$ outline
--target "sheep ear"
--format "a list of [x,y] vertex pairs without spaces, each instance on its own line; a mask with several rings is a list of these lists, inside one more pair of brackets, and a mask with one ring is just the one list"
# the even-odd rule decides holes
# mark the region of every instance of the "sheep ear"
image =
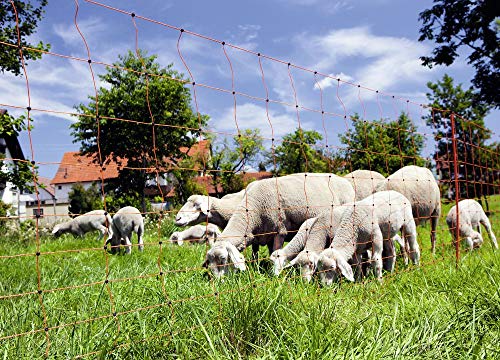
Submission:
[[57,225],[53,228],[52,233],[53,234],[57,233],[57,232],[59,229],[59,225]]
[[209,211],[209,197],[207,196],[199,196],[196,200],[196,204],[197,206],[204,215],[208,215]]
[[338,258],[336,259],[338,267],[346,279],[352,282],[354,282],[354,275],[351,266],[342,258]]
[[244,271],[246,270],[245,259],[243,256],[232,243],[227,243],[226,248],[228,252],[229,258],[235,268],[239,270]]

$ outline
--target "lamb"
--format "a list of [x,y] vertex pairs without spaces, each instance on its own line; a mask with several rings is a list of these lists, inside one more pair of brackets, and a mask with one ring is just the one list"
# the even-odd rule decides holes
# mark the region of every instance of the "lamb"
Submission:
[[245,190],[243,190],[234,194],[229,194],[220,199],[214,197],[202,195],[193,195],[189,197],[187,201],[178,212],[176,216],[175,225],[180,226],[195,225],[206,221],[222,228],[226,226],[229,220],[240,203],[244,196]]
[[[275,275],[278,275],[283,267],[279,262],[283,264],[290,260],[290,263],[284,267],[300,266],[301,274],[304,279],[310,282],[315,271],[320,252],[329,246],[342,219],[346,209],[355,204],[351,203],[338,206],[331,212],[325,212],[315,218],[307,220],[301,227],[296,236],[303,239],[299,242],[294,238],[285,248],[275,251],[271,257],[275,265]],[[392,246],[394,242],[398,243],[404,255],[406,255],[404,249],[405,245],[401,238],[396,234],[393,238],[389,248],[385,248],[383,253],[384,265],[387,261],[387,270],[393,271],[395,252]],[[298,249],[301,244],[302,249]]]
[[376,187],[385,180],[385,177],[381,174],[375,171],[365,170],[356,170],[344,176],[352,185],[356,195],[355,201],[362,200],[376,191]]
[[431,223],[431,241],[432,253],[435,254],[436,231],[441,211],[440,191],[437,183],[433,175],[429,169],[411,165],[402,168],[391,175],[378,185],[376,191],[390,190],[394,190],[404,195],[411,203],[415,223],[419,225],[430,219]]
[[[485,227],[487,231],[495,249],[499,249],[496,238],[493,232],[489,220],[480,204],[476,201],[472,199],[465,199],[458,202],[459,218],[459,236],[466,239],[466,243],[471,251],[475,247],[480,247],[483,242],[481,231],[481,224]],[[450,210],[447,215],[446,221],[450,232],[455,241],[457,241],[456,236],[457,217],[455,204]],[[473,230],[476,226],[477,231]]]
[[270,254],[275,250],[281,248],[284,240],[288,232],[296,231],[305,220],[317,216],[326,209],[338,205],[354,201],[354,190],[347,180],[333,174],[322,174],[302,173],[261,180],[247,187],[247,192],[238,209],[230,219],[226,227],[211,249],[207,253],[205,264],[217,278],[227,273],[231,267],[241,270],[245,270],[244,257],[239,253],[251,244],[255,258],[259,245],[267,245]]
[[[320,255],[317,262],[317,267],[321,281],[325,285],[330,285],[337,277],[337,268],[350,281],[354,281],[354,275],[351,267],[348,262],[350,259],[360,275],[360,260],[363,253],[370,250],[371,260],[374,264],[376,277],[381,281],[382,277],[382,253],[385,247],[393,250],[392,238],[401,230],[409,246],[411,259],[414,264],[419,264],[420,250],[416,238],[416,225],[412,214],[411,203],[405,196],[395,191],[383,191],[371,195],[363,200],[356,202],[344,212],[342,219],[329,248],[324,250]],[[387,268],[392,270],[395,257],[387,257]]]
[[113,235],[111,216],[104,210],[94,210],[76,217],[70,221],[57,225],[53,228],[52,233],[56,238],[65,233],[70,233],[76,236],[82,236],[89,231],[99,230],[101,233],[98,240],[102,239],[107,232],[109,240]]
[[201,243],[208,241],[211,246],[215,240],[221,233],[219,229],[216,225],[208,223],[207,225],[203,225],[199,224],[191,227],[183,231],[177,231],[173,233],[170,238],[170,242],[175,242],[179,245],[182,245],[184,240],[191,241]]
[[118,210],[112,218],[113,237],[109,239],[107,243],[111,243],[113,253],[116,253],[120,246],[122,238],[123,239],[126,247],[126,253],[130,255],[132,246],[131,242],[132,232],[136,232],[138,239],[138,247],[139,251],[143,251],[143,246],[144,222],[143,218],[140,212],[137,208],[131,206],[127,206]]

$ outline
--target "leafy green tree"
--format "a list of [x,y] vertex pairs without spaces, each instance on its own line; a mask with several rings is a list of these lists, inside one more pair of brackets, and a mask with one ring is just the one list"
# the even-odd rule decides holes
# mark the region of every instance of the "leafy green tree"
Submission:
[[[6,165],[5,171],[0,171],[0,183],[5,184],[8,182],[12,183],[15,187],[21,190],[25,190],[34,191],[33,181],[34,179],[33,170],[35,171],[35,181],[37,178],[37,167],[35,167],[27,161],[14,160],[12,164]],[[16,119],[5,111],[0,111],[0,137],[17,137],[21,131],[26,130],[25,117],[22,115]],[[0,154],[0,161],[3,165],[4,154]]]
[[424,66],[444,65],[448,66],[454,63],[463,47],[470,51],[466,61],[475,68],[475,74],[472,83],[479,91],[477,99],[498,108],[500,104],[500,93],[497,88],[500,81],[500,28],[498,20],[500,13],[500,7],[497,0],[434,0],[434,6],[420,13],[419,18],[422,22],[419,41],[432,40],[438,45],[433,51],[431,56],[425,56],[421,57]]
[[[44,13],[44,8],[47,4],[47,0],[33,1],[27,1],[13,0],[19,22],[19,26],[17,27],[15,12],[10,1],[0,1],[0,41],[17,45],[18,43],[18,31],[19,29],[20,41],[21,46],[33,48],[40,50],[48,51],[51,46],[40,41],[38,44],[31,44],[27,38],[31,35],[35,33],[36,28]],[[22,65],[17,46],[14,47],[2,45],[2,50],[0,53],[0,70],[3,72],[7,71],[19,76],[22,72]],[[23,57],[26,61],[40,59],[42,55],[42,52],[23,49]]]
[[[485,127],[484,119],[491,108],[488,104],[476,103],[475,94],[471,89],[463,90],[461,84],[455,85],[453,80],[449,75],[444,75],[443,79],[434,83],[428,81],[427,86],[431,91],[426,94],[430,106],[437,109],[450,110],[444,111],[433,111],[425,117],[428,126],[432,127],[435,140],[437,144],[434,156],[442,178],[450,181],[451,191],[455,192],[455,184],[451,180],[455,178],[453,162],[453,130],[455,131],[458,163],[458,178],[460,182],[460,197],[476,197],[480,199],[483,195],[482,178],[484,174],[484,157],[485,141],[490,138],[490,131]],[[451,112],[455,113],[455,128],[452,129]]]
[[397,120],[391,121],[377,120],[371,121],[361,120],[357,114],[351,118],[353,127],[344,134],[340,136],[341,143],[347,147],[342,152],[346,163],[348,163],[347,170],[366,169],[376,171],[386,176],[391,174],[406,165],[415,165],[422,166],[426,163],[420,155],[423,145],[423,135],[416,133],[416,127],[405,113],[401,113]]
[[243,172],[246,166],[254,164],[258,159],[260,154],[264,151],[263,142],[259,129],[246,129],[232,139],[232,145],[226,140],[221,144],[215,146],[216,139],[212,138],[210,142],[210,148],[211,156],[208,164],[212,181],[218,196],[218,183],[222,186],[224,193],[230,193],[239,191],[246,187],[247,184],[240,172]]
[[75,142],[81,142],[80,151],[85,154],[100,154],[102,158],[96,157],[96,161],[110,159],[121,165],[118,179],[108,182],[106,191],[112,191],[134,198],[142,198],[146,180],[156,179],[157,172],[144,169],[156,169],[162,177],[168,170],[177,166],[187,156],[179,148],[192,146],[196,141],[199,130],[187,130],[198,129],[206,124],[208,117],[203,115],[197,116],[190,107],[191,97],[189,88],[186,87],[183,75],[172,69],[172,63],[163,69],[156,61],[156,56],[147,56],[141,51],[139,56],[129,51],[126,55],[120,56],[114,67],[108,68],[106,73],[100,76],[101,81],[109,86],[98,89],[98,99],[94,96],[89,96],[90,102],[76,107],[83,115],[78,117],[78,121],[71,126]]
[[102,209],[103,204],[102,199],[101,191],[99,187],[94,183],[86,190],[81,183],[77,183],[73,185],[68,195],[70,202],[69,208],[68,209],[70,214],[74,215],[78,215],[94,210],[98,209]]
[[268,164],[273,165],[276,161],[276,169],[271,170],[278,174],[283,175],[304,172],[329,172],[328,159],[323,150],[316,144],[323,139],[322,135],[316,131],[312,130],[304,130],[298,128],[292,133],[287,134],[283,137],[281,145],[276,147],[274,154],[269,154],[268,159]]

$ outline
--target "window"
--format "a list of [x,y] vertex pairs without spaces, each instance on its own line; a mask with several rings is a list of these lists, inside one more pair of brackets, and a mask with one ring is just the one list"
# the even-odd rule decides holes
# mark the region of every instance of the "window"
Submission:
[[33,215],[36,217],[43,217],[43,209],[33,209]]
[[42,206],[43,205],[47,202],[43,200],[44,201],[41,201]]
[[58,190],[61,190],[62,188],[62,186],[60,184],[58,187]]

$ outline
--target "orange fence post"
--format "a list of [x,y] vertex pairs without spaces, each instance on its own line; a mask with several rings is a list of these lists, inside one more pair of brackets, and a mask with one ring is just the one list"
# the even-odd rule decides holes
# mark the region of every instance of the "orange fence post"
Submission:
[[450,120],[451,120],[452,140],[453,159],[454,171],[455,193],[456,218],[455,239],[455,244],[456,266],[458,267],[460,256],[460,235],[459,228],[460,230],[459,207],[459,184],[458,175],[459,177],[458,170],[458,156],[456,140],[455,127],[455,118],[454,113],[451,113]]

